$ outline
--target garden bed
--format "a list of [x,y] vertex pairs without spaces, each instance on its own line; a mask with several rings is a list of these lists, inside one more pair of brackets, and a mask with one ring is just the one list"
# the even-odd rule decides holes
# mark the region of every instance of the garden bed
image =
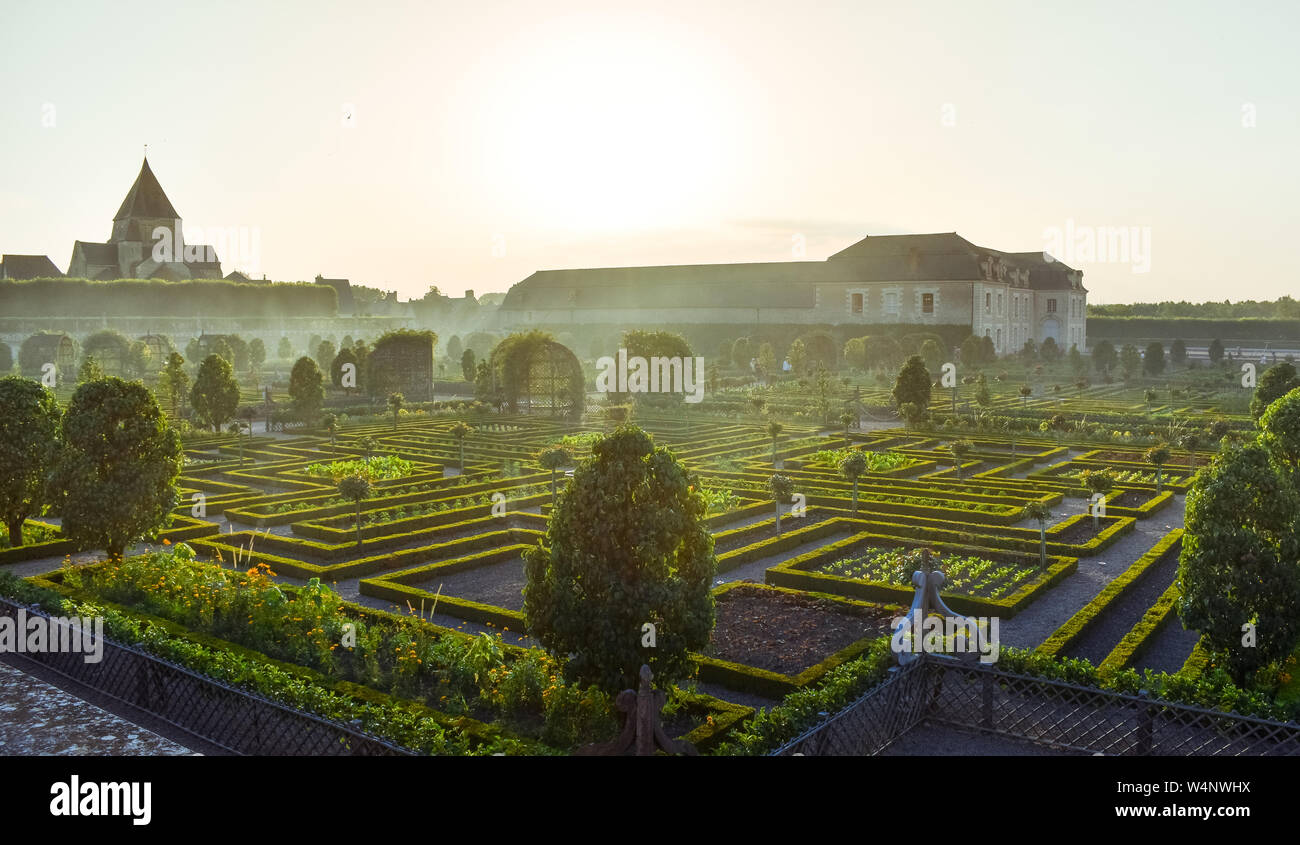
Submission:
[[795,675],[865,637],[879,636],[888,632],[891,613],[879,608],[854,608],[826,599],[740,584],[718,598],[717,621],[706,655],[787,675]]

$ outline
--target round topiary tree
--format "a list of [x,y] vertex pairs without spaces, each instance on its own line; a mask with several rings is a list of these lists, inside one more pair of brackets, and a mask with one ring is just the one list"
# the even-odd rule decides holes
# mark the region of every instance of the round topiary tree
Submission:
[[791,504],[794,490],[794,483],[786,475],[776,474],[770,478],[767,485],[773,499],[775,514],[776,531],[779,536],[781,532],[781,506],[785,504]]
[[304,356],[298,359],[291,372],[289,391],[294,412],[300,422],[307,424],[313,423],[319,414],[325,398],[322,373],[316,362],[312,358]]
[[858,511],[858,486],[861,475],[865,473],[868,467],[868,461],[864,453],[859,450],[854,450],[840,461],[839,468],[842,475],[850,480],[853,486],[852,497],[852,510],[855,515]]
[[538,457],[540,465],[551,472],[551,481],[552,503],[553,508],[557,503],[558,492],[557,487],[557,474],[560,469],[572,465],[574,458],[570,450],[562,446],[555,446],[543,450]]
[[1039,501],[1034,501],[1026,505],[1022,514],[1023,518],[1032,519],[1038,522],[1040,530],[1040,567],[1046,568],[1047,561],[1045,531],[1047,521],[1051,519],[1053,514],[1048,505]]
[[370,497],[372,493],[372,486],[367,475],[358,473],[344,478],[339,481],[338,488],[340,494],[344,499],[354,502],[356,508],[355,512],[354,525],[356,533],[356,545],[360,546],[362,542],[360,509],[362,501]]
[[528,632],[564,664],[565,677],[582,684],[593,684],[612,693],[635,685],[640,666],[647,663],[663,686],[684,679],[694,670],[690,653],[706,646],[716,617],[710,585],[716,567],[712,536],[705,524],[707,503],[696,481],[666,448],[656,447],[648,434],[630,424],[599,440],[558,499],[544,542],[525,552],[526,589],[524,611]]

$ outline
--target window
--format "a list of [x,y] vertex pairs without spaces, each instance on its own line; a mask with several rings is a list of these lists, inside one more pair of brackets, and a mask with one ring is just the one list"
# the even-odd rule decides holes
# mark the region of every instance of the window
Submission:
[[934,293],[922,293],[922,314],[934,314]]
[[1000,317],[1003,313],[1003,294],[999,292],[997,303],[998,308],[997,312]]
[[853,293],[851,296],[851,309],[853,314],[860,314],[863,312],[864,304],[864,296],[860,293]]
[[889,313],[898,313],[898,292],[888,292],[884,294],[884,303],[885,311]]
[[991,293],[986,292],[985,299],[985,308],[987,314],[991,311]]
[[1047,313],[1055,313],[1057,310],[1057,302],[1055,298],[1051,298],[1047,300]]

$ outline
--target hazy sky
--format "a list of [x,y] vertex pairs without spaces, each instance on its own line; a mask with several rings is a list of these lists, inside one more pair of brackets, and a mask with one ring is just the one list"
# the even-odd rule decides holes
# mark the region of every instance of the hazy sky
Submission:
[[[846,2],[387,2],[56,3],[0,1],[0,142],[0,253],[46,253],[66,271],[74,239],[106,241],[114,214],[138,170],[143,147],[190,235],[199,229],[242,233],[252,255],[222,262],[290,280],[332,275],[418,297],[433,283],[452,293],[504,290],[538,268],[780,260],[821,259],[867,234],[956,231],[975,243],[1011,252],[1069,247],[1095,302],[1264,298],[1300,293],[1300,72],[1298,3]],[[1122,226],[1151,248],[1089,262],[1082,237]]]

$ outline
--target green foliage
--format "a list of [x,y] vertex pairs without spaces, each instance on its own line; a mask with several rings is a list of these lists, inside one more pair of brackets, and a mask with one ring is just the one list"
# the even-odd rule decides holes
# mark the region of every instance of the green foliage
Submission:
[[190,396],[190,403],[198,419],[217,430],[234,416],[239,400],[239,386],[233,375],[233,369],[229,361],[214,353],[208,356],[200,365]]
[[37,514],[47,501],[46,482],[60,447],[60,411],[52,392],[37,382],[16,376],[0,377],[0,521],[4,522],[11,545],[23,545],[22,525],[26,519]]
[[101,380],[105,378],[105,374],[97,359],[92,356],[86,356],[83,360],[78,372],[77,382],[79,385]]
[[931,389],[932,379],[923,359],[917,354],[908,359],[899,372],[891,395],[898,405],[910,404],[914,405],[923,412],[928,408],[931,398]]
[[371,480],[382,480],[406,477],[412,473],[414,464],[395,455],[385,455],[364,460],[338,461],[324,464],[314,463],[308,466],[304,471],[307,475],[328,478],[335,482],[347,476],[361,475]]
[[[663,447],[656,448],[647,433],[626,425],[594,445],[592,458],[580,464],[552,514],[545,542],[525,552],[527,582],[524,611],[529,631],[550,653],[565,661],[565,677],[612,692],[635,686],[640,665],[649,663],[659,685],[666,687],[688,676],[694,667],[688,653],[705,647],[714,623],[714,603],[709,591],[716,566],[712,536],[704,524],[708,504],[683,466]],[[655,625],[656,648],[642,647],[644,624]]]
[[468,383],[474,383],[477,370],[477,363],[475,354],[473,349],[464,349],[461,354],[460,361],[464,380]]
[[[1300,512],[1300,497],[1284,449],[1275,453],[1266,446],[1254,443],[1220,452],[1196,476],[1186,496],[1186,532],[1178,574],[1182,592],[1178,610],[1186,627],[1203,632],[1209,649],[1223,656],[1228,671],[1240,682],[1249,674],[1292,653],[1300,636],[1300,530],[1294,515]],[[1253,624],[1257,640],[1253,648],[1243,644],[1243,626]],[[1276,447],[1277,439],[1266,441]]]
[[321,371],[314,360],[305,356],[298,359],[291,372],[289,390],[295,416],[304,423],[311,423],[317,418],[324,401],[325,393]]
[[1259,377],[1250,405],[1251,416],[1258,422],[1272,403],[1300,385],[1300,380],[1295,366],[1288,362],[1281,362],[1266,369]]
[[62,493],[60,507],[65,535],[87,546],[104,549],[111,555],[122,555],[127,545],[167,524],[179,498],[176,483],[182,467],[182,451],[178,435],[170,429],[152,394],[141,384],[111,378],[79,386],[71,399],[63,421],[64,444],[55,472],[55,489]]
[[184,367],[184,359],[179,353],[173,352],[168,355],[164,368],[160,371],[157,387],[157,393],[159,397],[165,400],[170,408],[174,419],[178,417],[181,399],[185,396],[190,384],[189,376]]
[[1145,355],[1142,364],[1143,372],[1149,376],[1157,376],[1162,374],[1166,367],[1166,361],[1163,345],[1159,342],[1153,341],[1147,346]]

